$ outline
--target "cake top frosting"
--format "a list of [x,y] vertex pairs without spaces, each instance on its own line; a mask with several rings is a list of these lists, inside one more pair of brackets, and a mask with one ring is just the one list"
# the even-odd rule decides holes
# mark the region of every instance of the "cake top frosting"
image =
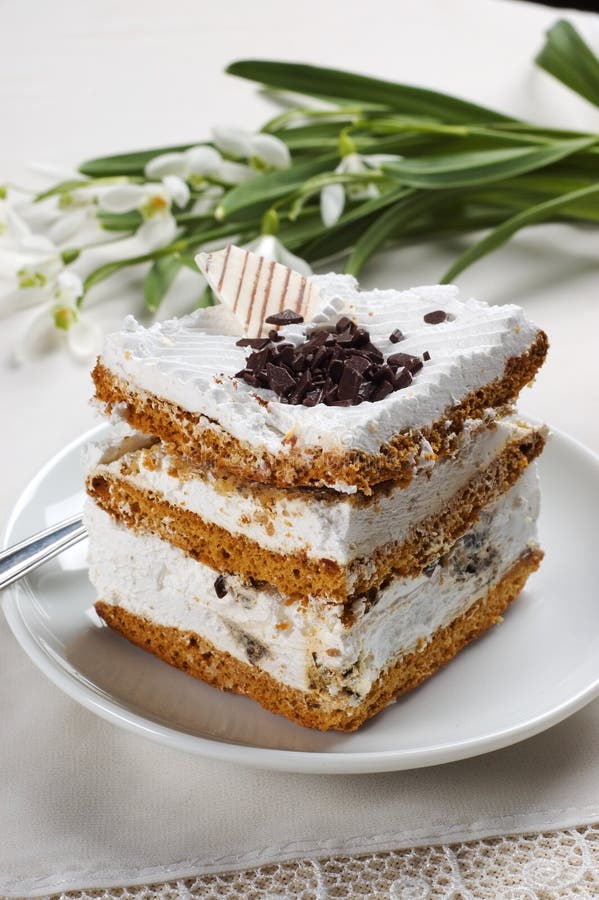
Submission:
[[[310,278],[310,321],[279,327],[285,343],[300,347],[319,329],[336,329],[340,319],[350,320],[353,328],[368,332],[368,342],[379,364],[402,353],[395,372],[409,371],[410,382],[380,397],[362,398],[363,402],[328,406],[323,399],[313,404],[284,402],[274,389],[246,382],[240,373],[248,370],[248,360],[258,349],[253,345],[238,346],[244,330],[235,311],[223,304],[145,328],[129,315],[121,331],[106,338],[101,363],[136,390],[147,391],[213,421],[237,439],[274,453],[298,452],[302,448],[322,448],[341,451],[355,449],[375,453],[397,433],[436,422],[446,409],[470,393],[502,376],[508,359],[524,355],[538,334],[538,329],[526,319],[522,310],[515,305],[491,306],[479,300],[461,298],[455,286],[426,286],[402,290],[360,291],[354,277],[332,273]],[[415,372],[405,362],[418,359]]]

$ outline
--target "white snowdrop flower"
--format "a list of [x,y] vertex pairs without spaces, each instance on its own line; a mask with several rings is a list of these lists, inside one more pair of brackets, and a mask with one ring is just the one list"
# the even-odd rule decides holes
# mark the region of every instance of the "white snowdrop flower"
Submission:
[[169,244],[177,234],[177,223],[171,211],[173,204],[181,208],[188,203],[190,195],[189,187],[179,175],[164,175],[161,182],[150,182],[142,184],[129,183],[115,187],[105,193],[101,199],[101,208],[106,211],[118,214],[137,210],[142,214],[143,221],[136,233],[138,240],[150,251]]
[[64,262],[57,248],[46,236],[34,234],[26,223],[10,205],[3,210],[4,222],[3,232],[0,236],[0,283],[7,287],[0,294],[0,316],[46,302],[50,298],[58,277],[64,268]]
[[207,145],[198,145],[181,152],[170,152],[156,156],[145,165],[145,176],[152,180],[162,179],[166,176],[173,175],[192,183],[213,176],[217,173],[222,162],[222,156],[216,149]]
[[272,234],[264,234],[245,245],[245,249],[257,254],[267,259],[276,261],[301,274],[309,277],[312,273],[311,268],[307,262],[289,251],[285,247],[278,237]]
[[197,189],[203,186],[206,181],[219,182],[230,187],[256,177],[256,170],[250,166],[233,161],[224,159],[218,150],[208,145],[197,145],[185,151],[165,153],[155,157],[146,164],[145,175],[151,179],[161,179],[170,175],[176,176],[187,182]]
[[379,190],[376,184],[368,179],[368,175],[373,172],[380,172],[380,168],[383,163],[398,160],[399,156],[384,154],[361,154],[357,152],[351,152],[344,156],[334,171],[341,174],[365,175],[364,181],[349,184],[333,183],[324,187],[320,194],[320,207],[323,224],[327,227],[331,227],[337,223],[343,212],[347,198],[357,200],[373,198],[379,196]]
[[266,167],[276,169],[284,169],[289,167],[291,163],[290,151],[285,143],[274,135],[258,132],[250,132],[239,128],[227,126],[222,126],[212,129],[212,139],[217,148],[227,155],[252,161],[256,161]]
[[211,185],[204,190],[199,198],[195,200],[190,211],[192,215],[203,216],[208,216],[213,214],[224,192],[224,188],[217,185]]
[[128,179],[121,177],[106,179],[104,183],[91,182],[87,185],[68,190],[33,205],[38,207],[44,203],[51,204],[45,226],[45,230],[52,241],[59,247],[66,247],[75,243],[79,247],[88,244],[93,244],[114,240],[114,234],[104,229],[97,217],[97,212],[102,203],[103,197],[120,185],[128,185]]
[[79,361],[87,361],[99,351],[102,337],[100,328],[78,308],[77,302],[83,293],[83,285],[81,280],[75,273],[63,271],[57,277],[46,301],[30,320],[13,350],[14,361],[18,364],[23,364],[32,360],[58,339],[62,338],[72,356]]

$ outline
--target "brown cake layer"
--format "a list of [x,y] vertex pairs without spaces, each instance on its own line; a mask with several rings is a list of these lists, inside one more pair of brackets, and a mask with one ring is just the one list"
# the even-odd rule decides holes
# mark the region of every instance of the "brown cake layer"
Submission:
[[135,644],[174,666],[216,687],[253,698],[270,711],[281,714],[301,725],[322,730],[354,731],[401,694],[421,683],[454,657],[467,644],[500,620],[502,613],[521,591],[529,575],[538,568],[543,554],[539,549],[527,552],[487,594],[445,628],[440,629],[423,649],[404,656],[382,673],[359,705],[353,704],[349,695],[332,697],[326,689],[306,692],[284,685],[257,666],[246,663],[217,648],[197,634],[155,624],[146,618],[132,614],[121,607],[108,604],[101,600],[96,603],[96,610],[109,626]]
[[514,402],[521,388],[532,380],[546,355],[548,344],[546,335],[541,330],[525,354],[508,360],[502,377],[467,395],[458,403],[447,408],[437,421],[426,427],[399,433],[375,455],[353,449],[346,452],[325,451],[320,448],[299,448],[290,436],[286,453],[274,454],[233,437],[216,422],[190,412],[171,402],[147,392],[136,390],[115,375],[98,360],[92,376],[95,383],[97,399],[105,404],[108,412],[119,403],[126,419],[134,428],[160,438],[170,452],[183,456],[202,466],[229,473],[243,479],[293,487],[300,485],[315,486],[337,483],[351,485],[368,494],[375,484],[392,479],[408,484],[413,474],[414,460],[420,456],[423,439],[428,441],[438,456],[451,451],[456,435],[461,433],[466,419],[480,419],[488,408],[500,409]]
[[377,588],[390,577],[415,576],[431,563],[472,526],[480,511],[508,490],[543,448],[545,439],[543,431],[534,430],[519,440],[508,444],[486,469],[476,475],[440,512],[417,524],[405,541],[384,544],[368,557],[354,560],[346,567],[333,560],[310,558],[305,552],[285,555],[271,551],[241,534],[233,534],[181,506],[174,506],[161,494],[143,490],[127,481],[127,464],[123,463],[122,475],[92,473],[87,481],[87,490],[95,503],[124,525],[137,531],[153,533],[181,549],[189,556],[220,572],[240,575],[242,579],[269,583],[289,598],[321,597],[343,602]]

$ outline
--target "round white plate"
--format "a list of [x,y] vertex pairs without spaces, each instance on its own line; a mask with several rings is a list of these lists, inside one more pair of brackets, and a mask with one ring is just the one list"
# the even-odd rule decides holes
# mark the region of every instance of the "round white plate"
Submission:
[[[599,458],[564,434],[554,433],[540,463],[543,497],[540,536],[547,557],[503,621],[422,686],[398,700],[354,734],[321,733],[302,728],[264,710],[254,701],[218,691],[168,666],[108,630],[93,609],[94,593],[87,579],[84,543],[74,548],[6,591],[3,604],[8,623],[28,656],[57,686],[90,710],[131,731],[185,751],[259,767],[298,772],[348,773],[396,770],[445,763],[501,748],[533,735],[564,719],[599,694],[599,551]],[[9,523],[6,543],[14,542],[79,510],[83,497],[78,455],[88,434],[66,448],[42,469],[18,502]]]

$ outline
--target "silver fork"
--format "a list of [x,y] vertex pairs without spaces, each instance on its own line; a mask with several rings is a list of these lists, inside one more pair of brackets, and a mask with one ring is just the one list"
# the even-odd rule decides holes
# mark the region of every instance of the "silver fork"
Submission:
[[85,538],[87,534],[80,513],[37,533],[22,541],[0,552],[0,590],[6,587],[35,569],[40,565],[73,546]]

